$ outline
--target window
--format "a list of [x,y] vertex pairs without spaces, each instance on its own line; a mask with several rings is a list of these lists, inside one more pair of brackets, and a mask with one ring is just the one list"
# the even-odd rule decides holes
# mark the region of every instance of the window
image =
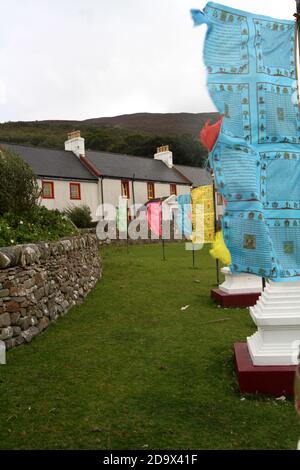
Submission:
[[81,198],[81,190],[80,183],[70,183],[70,199],[73,200],[80,200]]
[[217,193],[217,205],[223,205],[223,199],[221,194]]
[[177,189],[176,184],[170,184],[170,195],[177,195]]
[[147,190],[148,200],[154,199],[155,198],[155,194],[154,183],[147,183]]
[[54,183],[49,181],[42,181],[42,198],[47,199],[54,199]]
[[129,199],[130,195],[129,188],[129,181],[123,180],[121,182],[121,193],[122,197]]

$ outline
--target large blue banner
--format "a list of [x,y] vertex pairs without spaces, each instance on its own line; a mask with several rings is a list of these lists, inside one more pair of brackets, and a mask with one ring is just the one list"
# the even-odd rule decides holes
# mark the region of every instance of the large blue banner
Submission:
[[248,272],[279,281],[299,280],[300,272],[300,116],[297,95],[295,38],[296,25],[294,21],[280,20],[253,14],[209,2],[203,11],[191,10],[195,25],[206,24],[207,28],[204,52],[204,58],[208,73],[208,86],[211,97],[219,112],[224,116],[219,137],[209,156],[211,166],[215,175],[217,189],[228,202],[223,220],[224,239],[232,258],[231,271],[236,272]]

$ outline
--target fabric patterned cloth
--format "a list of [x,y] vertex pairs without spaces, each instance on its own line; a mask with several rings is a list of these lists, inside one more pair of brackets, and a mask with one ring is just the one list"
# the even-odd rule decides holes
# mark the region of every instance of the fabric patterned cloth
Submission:
[[190,239],[192,232],[192,214],[191,201],[191,197],[190,193],[186,194],[177,196],[176,200],[178,204],[178,209],[176,213],[175,221],[178,229],[179,234],[183,235],[186,239]]
[[229,251],[224,241],[223,235],[222,231],[220,231],[216,233],[215,239],[212,245],[212,248],[209,253],[214,258],[221,261],[221,262],[227,266],[231,264],[231,256]]
[[218,139],[209,155],[210,163],[215,175],[216,187],[227,202],[223,223],[224,238],[232,258],[231,271],[236,272],[249,272],[278,281],[299,280],[300,272],[300,116],[297,97],[295,35],[295,21],[279,20],[242,11],[209,2],[203,10],[191,10],[195,25],[208,24],[204,50],[204,59],[208,72],[208,86],[211,97],[219,112],[224,116]]
[[191,192],[192,206],[192,224],[193,228],[192,239],[193,243],[211,243],[214,241],[215,233],[215,221],[214,200],[213,202],[214,194],[213,185],[208,185],[206,186],[201,186],[192,190]]
[[117,217],[117,228],[119,231],[120,232],[127,232],[127,204],[125,204],[118,208],[117,209],[116,213]]
[[162,236],[162,207],[161,202],[158,202],[154,201],[156,202],[151,202],[147,204],[147,216],[148,226],[151,231],[155,236],[160,237]]
[[200,140],[203,145],[211,152],[219,136],[222,124],[223,116],[222,118],[218,120],[215,124],[211,125],[209,120],[206,122],[204,126],[200,132]]

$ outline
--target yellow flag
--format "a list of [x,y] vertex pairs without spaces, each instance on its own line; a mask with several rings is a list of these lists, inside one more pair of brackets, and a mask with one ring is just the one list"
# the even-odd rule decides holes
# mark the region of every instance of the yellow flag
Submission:
[[213,201],[214,196],[213,185],[209,185],[207,186],[201,186],[197,188],[192,190],[191,194],[192,206],[192,222],[193,230],[192,239],[193,243],[211,243],[214,241],[215,231],[215,223],[214,200]]
[[212,248],[209,253],[210,253],[212,257],[219,260],[224,264],[227,266],[231,264],[231,256],[229,251],[224,241],[223,235],[222,231],[220,231],[216,233],[215,239],[213,243]]

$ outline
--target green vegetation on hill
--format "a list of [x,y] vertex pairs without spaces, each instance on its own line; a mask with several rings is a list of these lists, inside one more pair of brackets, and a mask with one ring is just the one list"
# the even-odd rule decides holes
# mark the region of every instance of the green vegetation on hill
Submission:
[[218,119],[219,115],[218,113],[183,113],[138,113],[108,117],[89,119],[83,122],[85,123],[100,126],[107,126],[136,131],[147,132],[153,134],[166,134],[177,135],[188,134],[198,138],[199,131],[208,119],[214,122]]
[[76,128],[80,129],[82,135],[86,140],[86,149],[105,151],[153,158],[156,148],[163,145],[169,145],[174,155],[174,163],[193,166],[202,166],[207,157],[207,151],[200,143],[198,137],[199,131],[208,118],[217,119],[217,113],[196,115],[185,113],[160,115],[145,113],[139,114],[95,119],[84,121],[58,121],[12,122],[0,124],[0,141],[21,144],[62,149],[68,132]]

